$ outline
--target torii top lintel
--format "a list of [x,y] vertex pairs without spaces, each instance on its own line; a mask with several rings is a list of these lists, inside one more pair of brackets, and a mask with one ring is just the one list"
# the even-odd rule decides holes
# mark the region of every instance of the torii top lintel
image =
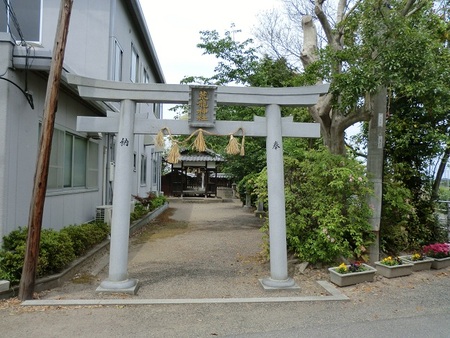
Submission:
[[[93,100],[104,101],[113,101],[132,100],[136,102],[159,103],[184,104],[188,103],[191,87],[188,85],[172,84],[156,84],[128,83],[95,79],[68,74],[67,77],[69,83],[77,85],[80,96]],[[259,87],[217,86],[217,103],[224,105],[264,106],[272,104],[276,104],[280,106],[311,106],[317,103],[319,96],[328,92],[329,84],[323,84],[314,86],[271,88]]]

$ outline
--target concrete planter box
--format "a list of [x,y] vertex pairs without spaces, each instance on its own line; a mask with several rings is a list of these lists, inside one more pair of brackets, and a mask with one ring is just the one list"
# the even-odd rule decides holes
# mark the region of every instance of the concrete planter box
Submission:
[[337,267],[332,267],[328,269],[331,282],[339,286],[347,286],[365,282],[373,282],[374,276],[377,270],[369,265],[361,264],[368,270],[360,272],[353,272],[342,274],[336,271]]
[[410,275],[413,271],[413,264],[405,263],[404,263],[400,265],[391,266],[385,265],[378,261],[379,262],[375,262],[377,273],[387,278],[393,278],[405,276]]
[[417,271],[428,270],[432,267],[433,259],[428,257],[423,257],[423,259],[414,261],[411,259],[411,255],[407,255],[405,256],[399,256],[400,259],[404,262],[408,264],[413,264],[412,272]]
[[431,258],[433,259],[431,267],[433,269],[441,269],[446,268],[450,266],[450,257],[446,257],[448,258]]

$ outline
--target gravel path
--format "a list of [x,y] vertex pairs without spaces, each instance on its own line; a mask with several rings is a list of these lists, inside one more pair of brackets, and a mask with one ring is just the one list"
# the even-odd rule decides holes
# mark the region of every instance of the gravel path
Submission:
[[[322,271],[309,270],[309,275],[297,273],[294,277],[300,286],[300,290],[282,290],[271,292],[263,291],[258,279],[270,276],[270,267],[263,253],[263,233],[260,229],[264,220],[254,216],[253,211],[242,207],[239,201],[223,203],[188,203],[176,200],[170,202],[169,209],[133,236],[130,240],[128,272],[130,277],[139,279],[140,285],[137,295],[121,295],[125,297],[150,299],[205,298],[237,298],[295,296],[318,296],[327,294],[323,288],[316,283],[317,279],[326,278]],[[107,254],[93,265],[80,272],[74,279],[63,286],[41,294],[41,299],[81,299],[118,297],[114,294],[100,294],[95,292],[96,287],[108,276]],[[295,266],[290,264],[291,275],[295,274]]]

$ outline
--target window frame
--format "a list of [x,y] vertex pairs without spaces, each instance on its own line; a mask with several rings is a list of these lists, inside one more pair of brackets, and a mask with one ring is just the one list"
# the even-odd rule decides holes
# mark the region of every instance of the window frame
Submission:
[[[28,42],[41,43],[42,39],[43,4],[43,0],[34,0],[34,2],[29,0],[23,0],[23,4],[17,4],[17,1],[6,0],[13,10],[16,16],[24,40]],[[16,28],[12,23],[12,18],[9,12],[6,11],[6,7],[2,6],[0,13],[1,16],[5,15],[5,20],[0,23],[6,27],[0,27],[0,31],[3,31],[3,29],[19,42],[22,40]],[[39,18],[33,21],[34,17],[33,15],[29,16],[35,12],[39,14]],[[37,30],[38,34],[34,34]],[[30,27],[27,25],[33,25]]]
[[[100,145],[92,140],[66,130],[55,128],[52,143],[52,150],[50,155],[49,170],[49,178],[47,182],[47,188],[49,192],[68,191],[84,189],[99,189],[99,159]],[[75,166],[83,164],[83,171]],[[40,133],[41,131],[41,123],[40,125]]]
[[131,52],[130,71],[130,81],[133,83],[139,83],[139,55],[136,48],[132,42],[131,47]]
[[113,54],[112,76],[112,80],[120,82],[123,78],[123,60],[124,54],[123,49],[117,39],[114,39]]
[[145,186],[147,183],[147,155],[145,154],[141,154],[140,173],[140,184],[141,186]]

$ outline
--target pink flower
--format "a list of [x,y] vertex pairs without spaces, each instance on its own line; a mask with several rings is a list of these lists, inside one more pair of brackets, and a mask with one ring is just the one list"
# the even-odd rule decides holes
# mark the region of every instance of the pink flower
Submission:
[[448,243],[434,243],[436,244],[431,244],[423,247],[423,252],[426,256],[434,258],[443,258],[450,257],[450,244]]

